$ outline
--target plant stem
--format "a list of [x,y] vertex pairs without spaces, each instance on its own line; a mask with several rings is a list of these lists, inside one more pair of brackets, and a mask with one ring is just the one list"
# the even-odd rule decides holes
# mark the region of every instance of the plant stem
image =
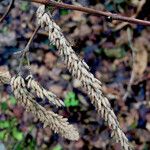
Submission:
[[[146,21],[130,17],[127,17],[111,13],[112,12],[106,12],[102,11],[89,8],[81,6],[72,5],[63,3],[57,2],[50,0],[31,0],[33,2],[40,3],[45,5],[49,5],[53,6],[57,8],[62,8],[67,9],[80,11],[91,14],[91,15],[102,16],[108,17],[112,19],[113,20],[117,20],[131,23],[136,24],[148,26],[150,26],[150,21]],[[29,0],[25,0],[28,1],[29,1]]]
[[28,57],[28,54],[27,54],[29,51],[30,46],[36,34],[40,28],[40,26],[37,26],[33,33],[26,46],[21,52],[22,54],[21,53],[21,58],[18,70],[18,74],[19,73],[22,67],[24,57],[26,56],[27,57],[28,65],[30,64]]
[[15,0],[11,0],[11,1],[6,12],[4,14],[0,19],[0,23],[6,18],[10,11],[13,5]]

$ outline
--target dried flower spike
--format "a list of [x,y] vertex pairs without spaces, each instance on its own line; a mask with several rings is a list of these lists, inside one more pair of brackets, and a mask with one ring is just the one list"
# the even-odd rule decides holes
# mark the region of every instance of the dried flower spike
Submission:
[[21,76],[16,76],[18,77],[13,77],[11,80],[11,84],[12,90],[14,94],[15,98],[16,98],[18,103],[24,106],[26,110],[32,112],[34,116],[35,117],[41,121],[44,125],[44,127],[48,126],[49,127],[55,132],[60,134],[62,136],[70,140],[78,140],[79,138],[79,134],[77,130],[74,126],[69,124],[66,118],[64,118],[61,116],[51,111],[48,111],[43,107],[37,103],[33,94],[28,91],[26,86],[25,81]]
[[45,89],[40,85],[39,84],[38,82],[34,80],[32,75],[30,75],[26,77],[27,83],[27,88],[29,88],[33,89],[33,90],[37,95],[39,98],[43,99],[47,98],[49,101],[50,102],[55,105],[59,107],[64,106],[64,102],[58,98],[55,94],[49,91],[48,91]]
[[83,86],[84,90],[86,90],[88,95],[91,99],[91,101],[100,115],[101,115],[111,128],[112,130],[112,136],[115,138],[116,142],[120,142],[123,149],[126,150],[132,150],[132,149],[128,141],[128,140],[120,127],[119,123],[116,116],[111,108],[110,104],[108,100],[102,93],[101,86],[101,82],[97,79],[89,72],[87,64],[83,61],[79,59],[72,48],[69,43],[65,38],[59,26],[52,20],[51,15],[45,11],[45,7],[46,6],[42,5],[38,8],[37,13],[37,20],[39,25],[43,27],[47,30],[48,28],[49,35],[49,39],[52,44],[56,45],[56,46],[60,53],[61,58],[63,59],[68,69],[74,77],[81,81],[81,82]]

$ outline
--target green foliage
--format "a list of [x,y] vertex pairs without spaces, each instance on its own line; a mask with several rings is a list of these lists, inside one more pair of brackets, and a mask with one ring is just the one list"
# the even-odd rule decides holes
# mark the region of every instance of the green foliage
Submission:
[[[26,137],[25,137],[24,133],[17,128],[18,122],[17,117],[16,119],[15,117],[10,119],[4,120],[0,120],[0,140],[6,143],[7,143],[11,136],[11,140],[14,145],[12,144],[13,145],[10,145],[6,146],[10,149],[20,150],[24,149],[25,141]],[[2,102],[1,105],[1,110],[5,113],[7,111],[9,111],[7,101],[6,102]],[[31,140],[28,144],[28,146],[26,146],[30,149],[34,149],[35,145],[36,145],[34,140]],[[9,99],[8,99],[11,105],[16,105],[16,98],[15,100],[14,96],[10,96]],[[18,144],[15,144],[16,143]]]
[[120,47],[118,48],[108,49],[104,49],[104,54],[109,58],[116,58],[117,59],[125,57],[126,53],[124,48]]
[[28,143],[28,147],[33,150],[33,148],[34,150],[36,146],[36,142],[35,139],[34,139],[30,140],[30,142]]
[[129,130],[135,129],[137,127],[138,123],[135,121],[129,126]]
[[13,137],[17,140],[19,141],[23,140],[23,133],[16,128],[13,128],[12,133]]
[[69,14],[69,10],[63,9],[62,10],[61,8],[60,13],[62,16],[67,15]]
[[0,129],[10,128],[10,126],[11,126],[9,121],[5,120],[0,120]]
[[[18,129],[17,129],[16,125],[17,127],[18,122],[16,118],[12,118],[14,119],[6,120],[0,120],[0,140],[4,142],[7,142],[8,140],[8,136],[9,138],[11,137],[12,142],[13,140],[14,145],[9,145],[13,147],[10,148],[14,148],[16,150],[20,150],[24,149],[25,146],[27,148],[33,150],[35,149],[36,141],[33,139],[29,140],[31,141],[26,141],[26,137],[23,132]],[[33,127],[30,129],[32,132]]]
[[75,98],[77,97],[76,96],[74,92],[68,92],[68,93],[64,101],[66,107],[74,107],[79,105],[79,100]]
[[10,103],[13,105],[16,105],[17,102],[14,96],[10,96],[9,99],[10,99]]
[[8,108],[8,104],[6,102],[2,102],[1,105],[1,109],[2,111],[6,111]]
[[0,131],[0,140],[3,140],[4,139],[7,132],[6,130],[2,130],[4,131]]
[[6,26],[0,29],[0,33],[8,33],[8,27]]
[[51,150],[62,150],[62,146],[58,144]]
[[29,10],[29,3],[24,1],[22,2],[21,3],[20,7],[21,11],[25,11],[24,12]]
[[5,136],[6,134],[9,135],[13,135],[13,139],[14,138],[19,141],[20,139],[21,141],[23,137],[23,133],[18,130],[17,131],[16,125],[17,121],[16,118],[14,118],[10,120],[1,120],[0,123],[0,130],[2,130],[0,133],[0,138],[1,140],[5,140]]

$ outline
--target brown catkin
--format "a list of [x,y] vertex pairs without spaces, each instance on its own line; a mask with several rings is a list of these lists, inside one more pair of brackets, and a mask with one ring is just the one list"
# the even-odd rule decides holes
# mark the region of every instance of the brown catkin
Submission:
[[79,138],[79,134],[77,130],[74,126],[69,124],[67,119],[51,111],[48,111],[43,107],[37,103],[35,98],[33,94],[28,91],[26,85],[25,80],[20,76],[16,76],[18,77],[13,77],[11,80],[11,84],[12,90],[16,99],[17,99],[17,102],[25,107],[26,110],[32,112],[32,114],[44,124],[44,127],[48,126],[49,127],[55,132],[59,134],[67,139],[72,140],[78,140]]
[[132,150],[132,149],[125,135],[121,129],[118,121],[116,116],[111,108],[110,104],[107,98],[103,95],[102,91],[101,82],[93,76],[94,75],[89,72],[88,66],[84,61],[79,59],[72,48],[69,43],[65,38],[60,28],[52,19],[50,14],[45,11],[45,7],[46,6],[42,5],[38,8],[37,13],[37,18],[38,24],[45,28],[49,33],[49,39],[52,44],[56,45],[56,46],[59,51],[60,55],[67,67],[70,72],[76,79],[80,80],[83,86],[84,90],[86,90],[88,95],[91,99],[91,101],[96,108],[96,109],[101,116],[108,124],[110,128],[111,126],[112,132],[112,136],[115,138],[116,142],[120,142],[123,149],[126,150]]

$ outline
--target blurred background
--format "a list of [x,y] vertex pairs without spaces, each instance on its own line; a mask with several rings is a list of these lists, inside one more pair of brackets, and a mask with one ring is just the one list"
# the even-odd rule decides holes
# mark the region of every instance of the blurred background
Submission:
[[[105,94],[109,99],[112,107],[119,120],[121,127],[130,141],[135,147],[136,150],[150,150],[150,58],[150,27],[139,25],[135,25],[123,22],[111,20],[111,18],[98,17],[80,12],[61,9],[54,12],[53,17],[62,29],[66,37],[79,57],[83,58],[90,67],[90,71],[103,82],[103,90]],[[56,48],[48,42],[48,34],[44,30],[40,29],[33,42],[30,48],[30,55],[31,69],[34,76],[40,83],[44,87],[52,91],[59,97],[64,100],[65,107],[57,109],[53,106],[45,104],[46,109],[50,108],[54,111],[68,118],[70,123],[74,124],[79,130],[81,138],[76,142],[72,142],[65,139],[54,133],[47,127],[43,130],[43,125],[29,113],[25,112],[23,107],[18,104],[12,93],[9,85],[0,85],[0,150],[121,150],[120,144],[116,144],[110,137],[110,130],[104,122],[102,118],[98,115],[86,94],[86,91],[83,91],[79,81],[72,78],[70,74],[58,56],[58,52]],[[8,69],[12,76],[16,74],[19,64],[20,56],[17,52],[24,49],[36,26],[35,13],[39,5],[29,2],[16,0],[14,5],[11,11],[4,21],[0,25],[0,70],[4,70]],[[65,3],[77,5],[81,5],[104,11],[108,11],[126,16],[134,17],[145,20],[150,20],[150,0],[80,0],[76,1],[64,0]],[[10,0],[0,0],[0,16],[2,16],[8,7]],[[24,71],[26,71],[26,61],[24,61]]]

